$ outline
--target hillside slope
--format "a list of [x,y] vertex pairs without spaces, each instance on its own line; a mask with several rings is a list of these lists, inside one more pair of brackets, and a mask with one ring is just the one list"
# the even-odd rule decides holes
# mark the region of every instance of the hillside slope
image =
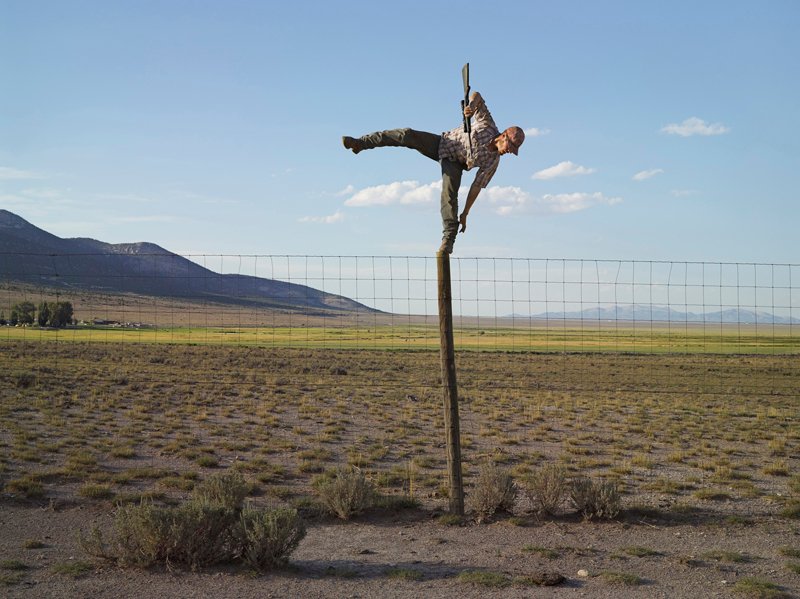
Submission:
[[113,293],[134,293],[144,295],[251,305],[286,310],[306,312],[310,310],[374,312],[371,308],[345,297],[328,293],[303,285],[246,275],[217,273],[152,243],[111,244],[87,238],[63,239],[41,229],[9,211],[0,210],[0,279],[46,287],[80,289]]

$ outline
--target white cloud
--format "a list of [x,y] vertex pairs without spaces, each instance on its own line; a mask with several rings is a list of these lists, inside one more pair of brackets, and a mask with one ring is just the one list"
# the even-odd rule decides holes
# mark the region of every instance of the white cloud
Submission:
[[612,206],[622,202],[622,198],[616,197],[608,197],[600,192],[590,193],[581,192],[564,194],[546,194],[539,199],[518,187],[489,187],[486,191],[488,201],[493,206],[494,212],[500,216],[507,216],[523,212],[531,212],[541,215],[550,215],[574,213],[600,205]]
[[340,222],[344,220],[344,214],[340,211],[338,211],[332,215],[316,217],[312,216],[308,216],[300,218],[298,222],[306,223],[329,224],[334,224]]
[[[488,203],[494,213],[500,216],[508,216],[526,212],[544,215],[572,213],[599,205],[612,206],[621,202],[621,198],[604,196],[601,192],[546,195],[538,198],[520,187],[512,186],[491,186],[482,191],[478,199],[478,204]],[[441,191],[441,181],[423,185],[415,181],[402,181],[366,188],[357,192],[345,202],[346,206],[355,207],[422,204],[434,202],[438,204]],[[326,221],[319,217],[305,217],[301,222],[337,222],[332,220]],[[458,193],[463,203],[468,187],[462,187]]]
[[354,207],[383,206],[397,204],[409,205],[438,202],[441,192],[441,180],[429,184],[423,185],[416,181],[401,181],[365,188],[358,191],[345,201],[345,206]]
[[643,181],[652,177],[656,175],[664,173],[663,169],[658,168],[656,169],[652,169],[641,171],[635,174],[632,179],[636,181]]
[[507,187],[494,186],[486,188],[485,193],[489,202],[494,208],[495,213],[502,216],[506,216],[516,212],[520,212],[533,203],[533,197],[527,192],[518,187]]
[[685,197],[697,194],[697,190],[687,189],[682,190],[676,189],[671,191],[671,195],[674,197]]
[[345,196],[353,194],[355,192],[355,188],[352,184],[348,184],[345,188],[340,191],[335,193],[334,195],[338,197],[341,196]]
[[697,135],[708,136],[725,134],[729,132],[730,128],[720,123],[708,124],[704,121],[696,117],[691,117],[678,124],[669,124],[661,128],[661,132],[686,137]]
[[546,212],[552,214],[564,214],[578,212],[599,205],[613,206],[622,202],[622,198],[616,197],[607,197],[600,192],[591,193],[577,192],[576,193],[560,194],[547,194],[542,197],[540,207]]
[[545,129],[534,127],[524,129],[525,135],[529,137],[538,137],[546,135],[550,133],[550,129]]
[[563,161],[556,165],[542,170],[535,173],[532,178],[542,180],[547,180],[559,177],[582,175],[586,175],[594,173],[595,169],[578,165],[570,161]]
[[20,180],[41,179],[45,178],[44,176],[31,171],[27,171],[10,167],[0,167],[0,180]]

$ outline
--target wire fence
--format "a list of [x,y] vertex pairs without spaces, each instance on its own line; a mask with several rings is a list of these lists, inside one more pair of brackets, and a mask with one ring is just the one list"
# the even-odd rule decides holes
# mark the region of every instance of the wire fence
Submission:
[[[434,257],[239,255],[177,255],[164,252],[118,253],[0,254],[0,319],[6,323],[4,338],[138,342],[161,342],[348,349],[439,349],[436,266]],[[787,355],[800,353],[800,264],[542,259],[452,258],[453,304],[457,350],[560,352],[620,352],[640,354],[682,353]],[[67,327],[36,327],[42,303],[70,302],[73,324]],[[20,326],[20,305],[28,302],[28,326]]]
[[[0,406],[0,440],[11,450],[0,466],[0,478],[9,479],[42,465],[42,480],[56,478],[60,447],[86,450],[111,481],[117,479],[120,460],[133,459],[132,478],[169,466],[177,472],[217,466],[239,467],[275,487],[276,497],[308,494],[316,474],[346,463],[366,470],[381,488],[436,502],[442,497],[442,386],[439,348],[437,263],[435,257],[285,256],[179,256],[158,252],[56,254],[0,254]],[[765,496],[778,497],[796,466],[800,388],[800,265],[549,259],[450,258],[461,438],[468,481],[486,460],[512,465],[520,475],[552,460],[578,473],[623,479],[649,497],[658,489],[695,501],[691,494],[747,483],[724,508]]]
[[[77,344],[90,343],[117,347],[122,358],[154,351],[154,345],[218,347],[220,357],[237,348],[259,349],[264,363],[278,362],[303,375],[297,389],[376,388],[405,397],[440,393],[438,358],[439,342],[436,262],[434,257],[320,256],[180,256],[160,252],[140,254],[1,254],[3,283],[0,298],[0,341],[26,345],[25,353],[38,352],[36,343],[56,341],[60,364],[67,364]],[[506,394],[565,394],[573,398],[620,394],[632,397],[800,397],[800,265],[600,260],[451,258],[454,328],[461,395]],[[223,383],[205,369],[170,374],[170,383],[218,387]],[[69,303],[71,317],[57,326],[42,317],[42,309],[51,313]],[[150,369],[138,369],[136,377],[143,386],[164,384]],[[236,366],[226,365],[234,385],[253,380],[248,371],[235,376]],[[346,363],[347,378],[338,376],[339,363]],[[377,360],[385,367],[361,367]]]

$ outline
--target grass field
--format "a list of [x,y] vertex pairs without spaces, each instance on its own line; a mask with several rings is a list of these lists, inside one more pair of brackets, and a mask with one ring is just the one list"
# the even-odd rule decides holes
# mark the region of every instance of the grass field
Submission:
[[[590,352],[753,354],[800,354],[800,335],[797,327],[785,325],[742,325],[655,323],[555,321],[546,323],[525,321],[514,326],[491,320],[461,319],[455,323],[454,339],[458,349],[485,351]],[[336,321],[320,326],[319,321],[304,321],[298,317],[294,326],[239,326],[111,327],[81,326],[58,330],[33,327],[0,327],[0,340],[168,344],[198,344],[301,348],[420,350],[430,350],[439,348],[438,320],[416,317],[403,324],[392,323],[386,315],[343,325]],[[396,317],[397,322],[402,322],[403,317]]]
[[[82,484],[107,484],[113,494],[178,490],[212,467],[230,465],[245,470],[263,482],[275,482],[289,495],[307,494],[313,476],[339,463],[368,468],[384,486],[430,496],[441,491],[443,467],[440,372],[437,352],[400,352],[94,343],[33,343],[9,341],[0,344],[3,365],[0,442],[5,449],[1,475],[6,487],[19,488],[26,480],[41,486],[43,494],[74,495]],[[646,484],[663,484],[679,497],[724,485],[731,496],[768,496],[783,491],[797,467],[800,433],[797,406],[800,372],[793,356],[554,354],[463,352],[457,357],[467,474],[488,457],[502,459],[523,473],[543,460],[558,460],[577,470],[624,478],[636,497]],[[157,468],[152,476],[136,474],[151,467]]]
[[[95,291],[72,291],[68,294],[20,284],[9,286],[0,293],[0,311],[10,315],[11,306],[24,298],[34,303],[69,299],[74,307],[75,318],[83,323],[114,322],[112,326],[83,325],[58,330],[40,329],[36,327],[0,327],[0,341],[40,341],[161,344],[234,345],[275,348],[398,350],[439,350],[439,324],[437,314],[396,314],[373,311],[341,312],[334,310],[269,309],[259,305],[237,305],[177,298],[158,298],[129,294],[105,294]],[[800,324],[732,324],[642,320],[638,321],[512,317],[480,317],[455,315],[454,320],[454,338],[458,351],[585,352],[748,354],[777,355],[800,354]]]

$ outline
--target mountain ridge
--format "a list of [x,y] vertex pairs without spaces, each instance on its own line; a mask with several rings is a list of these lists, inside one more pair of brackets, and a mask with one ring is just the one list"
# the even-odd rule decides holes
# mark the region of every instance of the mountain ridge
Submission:
[[327,293],[304,285],[247,275],[217,273],[151,242],[140,242],[113,244],[90,238],[60,238],[32,224],[14,213],[0,208],[0,278],[40,286],[135,294],[250,305],[307,313],[311,311],[334,312],[378,312],[372,308],[343,296]]
[[671,306],[651,304],[613,304],[588,308],[578,311],[556,312],[548,312],[532,315],[512,314],[507,318],[529,318],[539,320],[548,319],[644,322],[698,323],[749,324],[800,324],[800,318],[779,316],[762,310],[754,310],[747,307],[730,307],[710,312],[702,312],[680,311]]

